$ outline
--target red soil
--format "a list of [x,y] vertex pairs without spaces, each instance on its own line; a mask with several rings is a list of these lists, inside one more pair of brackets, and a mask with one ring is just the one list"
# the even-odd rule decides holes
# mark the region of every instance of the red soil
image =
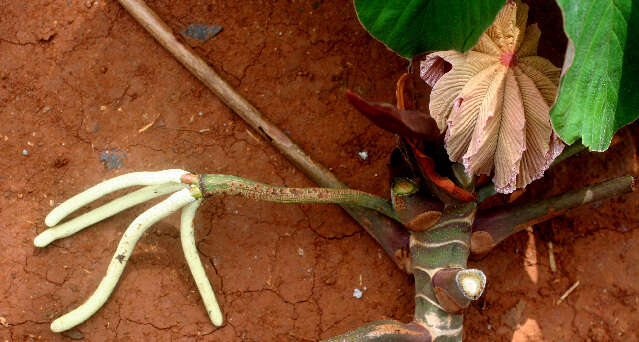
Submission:
[[[33,237],[44,229],[43,219],[52,206],[104,179],[132,171],[182,168],[195,172],[228,173],[278,185],[313,186],[309,180],[242,122],[156,43],[115,1],[8,1],[0,2],[0,228],[4,236],[0,243],[0,341],[40,340],[57,341],[79,338],[92,341],[136,340],[285,341],[314,341],[344,332],[369,321],[387,318],[409,321],[413,310],[412,278],[399,271],[373,240],[338,207],[260,203],[236,198],[211,199],[202,206],[196,220],[198,248],[225,315],[225,325],[218,329],[210,324],[180,249],[177,214],[156,225],[141,240],[118,287],[106,305],[87,322],[62,335],[49,332],[50,321],[80,304],[98,286],[123,230],[142,209],[134,208],[41,250],[32,246]],[[223,76],[318,161],[327,166],[350,186],[384,196],[389,192],[386,165],[395,137],[370,124],[344,101],[346,88],[377,101],[393,102],[395,81],[408,64],[368,36],[358,23],[349,2],[320,0],[309,2],[258,1],[250,2],[149,1],[149,5],[178,32],[193,23],[221,24],[225,31],[207,42],[190,42]],[[507,240],[486,257],[471,264],[486,271],[489,283],[485,296],[468,310],[465,320],[466,341],[638,341],[639,269],[638,194],[632,194],[582,207]],[[624,139],[607,153],[576,157],[553,170],[536,187],[557,192],[618,175],[637,173],[637,146],[629,129]],[[108,150],[120,158],[123,167],[109,170],[99,156]],[[559,271],[549,271],[547,242],[553,241]],[[578,279],[582,283],[563,303],[555,305],[557,298]],[[353,298],[353,289],[366,289],[361,299]],[[154,121],[154,125],[140,134],[137,130]],[[360,151],[369,152],[366,161],[357,156]]]

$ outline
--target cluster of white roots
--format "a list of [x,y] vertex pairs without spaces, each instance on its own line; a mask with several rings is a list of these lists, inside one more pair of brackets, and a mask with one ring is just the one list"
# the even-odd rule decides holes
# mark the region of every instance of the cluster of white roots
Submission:
[[[65,331],[85,321],[104,305],[116,285],[137,242],[145,231],[153,224],[181,208],[181,241],[186,260],[201,295],[210,319],[215,326],[220,326],[223,320],[221,312],[213,291],[204,270],[195,245],[193,220],[195,213],[201,202],[198,189],[191,189],[188,184],[182,183],[181,177],[190,173],[183,170],[173,169],[155,172],[139,172],[122,175],[103,182],[69,199],[50,212],[44,221],[50,228],[35,237],[34,244],[38,247],[44,247],[58,239],[67,237],[95,223],[105,219],[131,207],[159,196],[172,193],[169,197],[145,211],[132,222],[124,233],[105,275],[95,292],[79,307],[53,321],[50,329],[55,332]],[[58,225],[59,222],[73,212],[105,195],[124,188],[141,185],[145,187],[121,197],[78,217]]]

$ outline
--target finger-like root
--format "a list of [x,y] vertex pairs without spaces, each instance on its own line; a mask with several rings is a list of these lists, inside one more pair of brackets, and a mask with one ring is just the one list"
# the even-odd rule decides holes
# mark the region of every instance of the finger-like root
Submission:
[[85,302],[75,309],[52,322],[51,326],[51,330],[55,332],[61,332],[69,329],[83,322],[91,316],[102,307],[112,292],[118,281],[137,242],[148,227],[175,211],[196,200],[188,189],[183,189],[173,194],[166,199],[144,212],[131,223],[123,235],[116,252],[108,267],[106,274],[98,286],[96,290]]
[[151,185],[138,190],[116,199],[102,206],[88,212],[69,221],[46,230],[34,238],[34,245],[37,247],[44,247],[56,240],[72,235],[81,230],[93,224],[103,220],[129,208],[152,199],[156,197],[175,192],[186,187],[186,184],[170,183]]
[[193,221],[197,209],[202,201],[201,199],[188,205],[182,210],[181,223],[181,240],[182,246],[186,260],[201,296],[210,319],[213,324],[217,326],[221,326],[223,322],[223,316],[218,304],[213,290],[207,277],[199,256],[195,242]]
[[167,183],[181,183],[180,177],[188,173],[187,171],[176,169],[167,170],[152,172],[138,172],[130,173],[115,177],[98,184],[72,197],[61,204],[49,213],[45,219],[45,224],[50,227],[54,226],[71,213],[105,195],[121,189],[137,185],[153,185]]

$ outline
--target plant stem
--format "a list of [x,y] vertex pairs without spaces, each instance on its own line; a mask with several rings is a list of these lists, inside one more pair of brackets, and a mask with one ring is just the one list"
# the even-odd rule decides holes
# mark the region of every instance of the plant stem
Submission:
[[462,312],[462,310],[468,307],[472,300],[478,299],[481,295],[485,287],[486,279],[482,271],[474,269],[465,269],[457,267],[445,267],[436,272],[432,278],[432,282],[435,294],[439,304],[444,308],[446,312],[457,314]]
[[470,245],[470,234],[476,207],[475,201],[469,203],[447,207],[440,221],[429,230],[422,232],[416,232],[411,235],[410,248],[413,272],[415,279],[415,313],[414,320],[428,329],[434,341],[461,341],[463,321],[463,315],[450,313],[438,302],[433,285],[432,279],[437,272],[445,268],[466,268]]
[[375,210],[395,220],[400,221],[391,204],[386,200],[380,197],[357,190],[349,189],[307,188],[290,188],[274,186],[235,176],[218,174],[203,174],[200,178],[200,188],[204,197],[219,195],[237,195],[256,200],[284,203],[310,204],[315,203],[331,203],[352,206],[359,206]]
[[430,336],[427,330],[418,324],[412,323],[405,324],[400,322],[387,320],[377,321],[366,324],[356,329],[341,335],[326,340],[323,342],[431,342]]
[[[180,43],[171,30],[143,0],[118,0],[121,5],[166,49],[186,68],[201,81],[224,103],[257,132],[267,140],[313,181],[322,187],[331,188],[349,188],[327,169],[314,161],[280,129],[263,116],[261,112],[251,104],[225,81],[200,57],[188,47]],[[368,233],[382,245],[389,256],[402,268],[404,260],[396,256],[407,253],[403,247],[407,245],[408,234],[399,223],[388,220],[376,212],[363,208],[354,208],[346,206],[342,206]]]
[[473,253],[485,253],[509,236],[533,224],[539,223],[561,214],[567,210],[588,203],[598,201],[633,191],[634,178],[630,176],[623,176],[554,196],[536,201],[522,204],[514,204],[490,210],[478,212],[473,228],[471,248]]
[[418,191],[419,190],[415,182],[403,177],[397,177],[393,179],[391,187],[391,197],[394,208],[406,228],[412,231],[423,231],[431,227],[438,221],[442,214],[443,206],[441,202],[426,197],[423,193]]
[[410,251],[412,263],[412,272],[415,278],[415,311],[413,323],[405,324],[393,321],[384,321],[372,322],[354,330],[326,341],[331,342],[344,341],[348,342],[395,341],[462,342],[463,315],[447,311],[438,300],[432,278],[439,272],[454,269],[465,269],[469,255],[470,233],[476,209],[476,203],[472,202],[455,206],[449,206],[445,209],[444,214],[437,224],[428,230],[421,232],[412,232],[410,242]]

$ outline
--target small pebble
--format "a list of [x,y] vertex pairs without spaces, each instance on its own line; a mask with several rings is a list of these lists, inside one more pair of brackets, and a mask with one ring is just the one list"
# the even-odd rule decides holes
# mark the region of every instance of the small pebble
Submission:
[[304,250],[302,248],[298,248],[298,249],[297,251],[299,256],[304,256]]
[[22,151],[22,155],[25,156],[29,155],[29,154],[28,150],[24,149]]
[[358,299],[362,298],[363,293],[360,289],[356,288],[355,288],[353,292],[353,297],[357,298]]
[[368,153],[365,151],[360,151],[362,152],[358,152],[359,157],[363,160],[366,160],[368,157]]

